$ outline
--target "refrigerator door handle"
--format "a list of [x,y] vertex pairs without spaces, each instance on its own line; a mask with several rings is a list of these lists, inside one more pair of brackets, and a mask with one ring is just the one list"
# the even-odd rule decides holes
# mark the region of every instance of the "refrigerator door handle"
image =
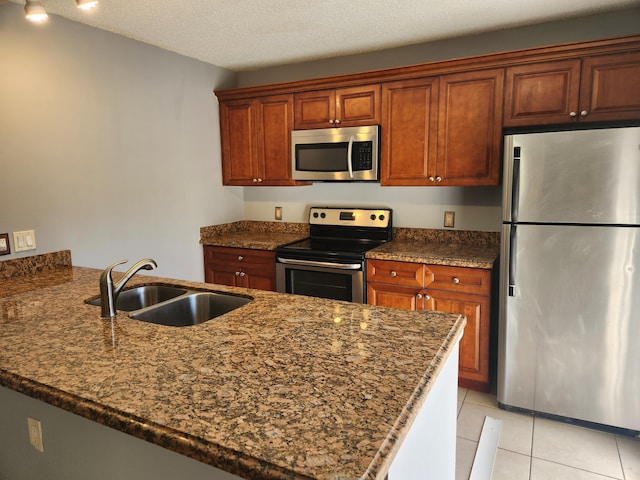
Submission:
[[515,296],[515,291],[516,287],[515,283],[516,269],[516,259],[515,259],[517,250],[516,243],[516,239],[517,225],[511,225],[510,229],[509,238],[510,236],[509,243],[508,266],[508,296],[513,297]]
[[518,218],[519,193],[520,173],[520,169],[521,147],[514,147],[513,152],[512,175],[512,188],[511,192],[512,196],[511,201],[511,221],[516,222]]

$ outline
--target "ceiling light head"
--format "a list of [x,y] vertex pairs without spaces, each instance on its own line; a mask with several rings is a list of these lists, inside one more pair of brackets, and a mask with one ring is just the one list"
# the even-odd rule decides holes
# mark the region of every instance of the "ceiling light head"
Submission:
[[47,19],[48,17],[47,13],[41,3],[37,0],[26,0],[25,9],[25,15],[28,20],[35,22],[41,22]]
[[76,0],[77,6],[79,8],[85,10],[89,10],[93,8],[98,5],[98,0]]

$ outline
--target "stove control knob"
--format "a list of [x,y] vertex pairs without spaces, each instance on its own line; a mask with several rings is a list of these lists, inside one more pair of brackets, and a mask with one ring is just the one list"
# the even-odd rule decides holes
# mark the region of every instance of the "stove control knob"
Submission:
[[322,219],[323,217],[323,220],[326,216],[326,213],[322,212],[320,215]]
[[385,215],[381,214],[382,215],[378,215],[380,216],[378,217],[380,221],[384,221],[385,217]]
[[316,212],[314,212],[313,215],[314,218],[318,218],[319,214]]
[[370,217],[370,218],[373,222],[374,220],[375,222],[376,216],[375,214],[371,214]]

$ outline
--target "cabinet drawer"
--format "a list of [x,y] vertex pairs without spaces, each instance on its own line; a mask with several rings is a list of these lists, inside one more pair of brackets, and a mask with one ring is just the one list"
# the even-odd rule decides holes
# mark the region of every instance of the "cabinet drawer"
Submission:
[[367,260],[367,281],[406,286],[424,287],[426,267],[422,264],[381,260]]
[[429,265],[428,268],[431,272],[433,276],[433,280],[429,285],[429,289],[434,289],[445,290],[455,292],[461,292],[482,295],[490,295],[490,288],[491,270],[460,267],[452,267],[436,265]]
[[275,268],[275,254],[273,251],[248,249],[225,247],[205,246],[204,251],[205,263],[211,263],[231,265],[240,267],[244,265],[249,266],[258,266],[271,265]]

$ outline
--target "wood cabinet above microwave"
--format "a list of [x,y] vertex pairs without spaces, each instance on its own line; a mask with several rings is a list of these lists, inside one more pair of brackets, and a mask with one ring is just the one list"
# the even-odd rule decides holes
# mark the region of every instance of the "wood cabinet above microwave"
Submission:
[[380,123],[380,84],[345,88],[313,91],[298,93],[294,95],[294,125],[296,130],[335,127],[376,125]]

